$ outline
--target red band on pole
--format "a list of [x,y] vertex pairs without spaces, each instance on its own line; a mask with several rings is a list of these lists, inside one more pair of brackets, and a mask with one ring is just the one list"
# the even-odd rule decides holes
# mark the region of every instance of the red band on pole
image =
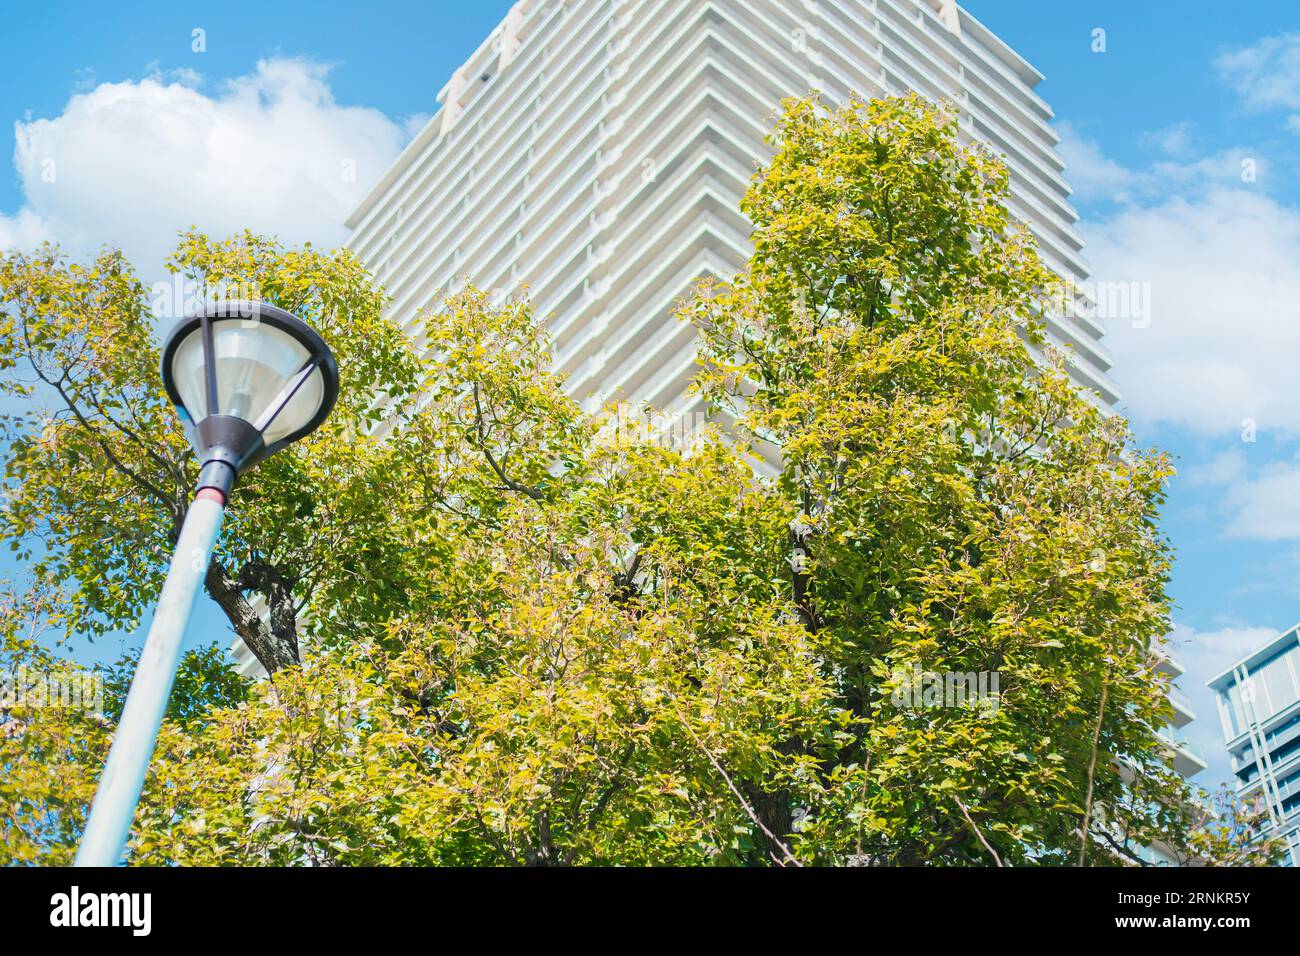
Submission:
[[223,507],[226,502],[225,496],[216,488],[206,487],[199,490],[195,496],[196,500],[201,499],[213,500]]

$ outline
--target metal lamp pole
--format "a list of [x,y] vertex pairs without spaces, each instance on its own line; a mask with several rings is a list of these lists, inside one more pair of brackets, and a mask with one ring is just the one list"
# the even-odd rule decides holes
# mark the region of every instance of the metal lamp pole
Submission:
[[178,668],[184,634],[220,530],[226,497],[214,488],[199,489],[185,517],[154,617],[130,688],[75,861],[76,866],[112,866],[118,863],[130,828]]
[[219,534],[226,503],[239,473],[320,426],[338,396],[338,369],[329,348],[312,328],[291,314],[264,303],[234,301],[185,318],[172,330],[163,347],[162,376],[166,390],[181,414],[201,464],[196,494],[185,516],[151,626],[122,713],[75,860],[76,866],[113,866],[120,861],[178,669],[185,632]]

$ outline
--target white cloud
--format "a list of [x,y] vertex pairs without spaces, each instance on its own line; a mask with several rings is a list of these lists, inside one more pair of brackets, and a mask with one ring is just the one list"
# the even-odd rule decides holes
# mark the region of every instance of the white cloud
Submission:
[[1140,138],[1140,142],[1145,146],[1157,149],[1170,156],[1176,157],[1184,155],[1189,151],[1192,145],[1192,123],[1187,120],[1158,129],[1145,132]]
[[[1138,171],[1110,161],[1093,143],[1071,131],[1065,142],[1084,170],[1083,186],[1119,205],[1110,217],[1080,224],[1097,288],[1109,283],[1142,284],[1147,300],[1142,321],[1109,320],[1105,340],[1115,359],[1114,376],[1124,397],[1123,411],[1143,426],[1170,425],[1200,439],[1208,454],[1183,468],[1185,485],[1203,490],[1205,521],[1213,521],[1225,537],[1274,542],[1300,541],[1300,461],[1248,462],[1244,441],[1262,437],[1286,441],[1300,437],[1300,390],[1297,386],[1296,356],[1300,354],[1300,210],[1265,194],[1266,170],[1260,168],[1260,183],[1245,183],[1232,174],[1245,153],[1237,149],[1181,163],[1164,161]],[[1157,130],[1150,141],[1158,146],[1164,133]]]
[[1263,38],[1251,46],[1228,51],[1217,57],[1214,64],[1219,76],[1239,94],[1248,107],[1259,110],[1278,109],[1300,109],[1300,34],[1292,33]]
[[[1215,66],[1221,79],[1237,92],[1248,109],[1259,111],[1300,109],[1300,33],[1290,33],[1264,38],[1250,46],[1225,52],[1215,59]],[[1300,133],[1300,114],[1292,113],[1285,121],[1286,129]]]
[[1083,199],[1124,197],[1139,186],[1141,177],[1135,172],[1104,156],[1096,142],[1083,135],[1078,129],[1068,122],[1057,123],[1057,129],[1061,139],[1058,150],[1066,164],[1066,176],[1075,194]]
[[1246,457],[1240,448],[1232,448],[1218,454],[1208,462],[1193,465],[1182,471],[1182,476],[1192,487],[1219,487],[1233,484],[1245,477],[1247,469]]
[[[1176,624],[1170,638],[1176,658],[1187,671],[1186,678],[1178,682],[1190,691],[1192,683],[1201,684],[1229,668],[1237,661],[1276,637],[1278,632],[1273,628],[1233,622],[1212,630],[1201,630],[1182,623]],[[1198,677],[1199,681],[1191,681],[1192,677]],[[1197,716],[1208,717],[1209,713]]]
[[[1076,197],[1084,201],[1097,200],[1128,204],[1158,199],[1174,192],[1234,187],[1242,184],[1244,170],[1249,166],[1252,180],[1263,180],[1270,169],[1265,159],[1241,148],[1230,149],[1195,159],[1180,160],[1168,159],[1156,161],[1143,170],[1126,167],[1104,155],[1098,144],[1069,123],[1059,123],[1058,128],[1061,138],[1058,150],[1066,163],[1066,176]],[[1143,145],[1154,147],[1171,156],[1185,155],[1190,148],[1190,124],[1181,123],[1142,134],[1139,138]]]
[[[1197,462],[1181,470],[1180,477],[1189,487],[1214,490],[1201,510],[1201,521],[1214,523],[1224,537],[1274,542],[1300,541],[1300,460],[1267,462],[1251,470],[1241,444],[1219,453],[1207,461]],[[1276,595],[1287,594],[1300,595],[1295,586],[1300,565],[1300,551],[1286,559],[1275,557],[1270,564],[1271,578],[1254,580],[1243,594],[1255,589]]]
[[1258,476],[1234,483],[1226,492],[1225,503],[1232,514],[1224,529],[1227,536],[1273,541],[1300,540],[1300,465],[1293,463],[1273,463],[1261,470]]
[[0,247],[29,246],[43,238],[55,238],[70,252],[83,257],[105,243],[119,244],[144,275],[157,276],[179,230],[192,224],[221,237],[244,228],[277,235],[286,241],[335,245],[347,236],[342,223],[347,211],[391,162],[410,134],[378,110],[337,104],[322,66],[301,60],[274,59],[259,62],[254,73],[229,81],[212,97],[197,90],[198,76],[153,74],[137,82],[105,83],[70,98],[61,116],[16,124],[15,163],[25,195],[25,206],[12,217],[0,217]]
[[49,231],[47,223],[29,208],[24,208],[11,218],[0,214],[0,250],[12,248],[29,248],[54,237]]
[[1293,436],[1300,432],[1300,390],[1297,386],[1296,356],[1300,354],[1300,212],[1242,186],[1167,198],[1150,205],[1129,205],[1107,221],[1082,224],[1095,279],[1099,282],[1150,282],[1150,323],[1110,322],[1106,341],[1115,356],[1115,377],[1125,397],[1125,410],[1138,422],[1176,424],[1201,435],[1237,434],[1248,419],[1260,430]]

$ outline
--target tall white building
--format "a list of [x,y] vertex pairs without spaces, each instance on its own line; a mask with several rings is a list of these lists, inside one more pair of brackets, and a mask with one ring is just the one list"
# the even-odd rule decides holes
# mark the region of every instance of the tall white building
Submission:
[[[763,141],[780,98],[818,88],[833,100],[917,91],[932,99],[950,98],[959,105],[963,135],[984,140],[1007,161],[1012,173],[1012,211],[1037,234],[1046,263],[1077,283],[1088,278],[1048,105],[1033,91],[1042,75],[951,0],[520,0],[437,95],[440,109],[348,218],[350,244],[394,297],[390,314],[409,324],[467,277],[478,287],[512,295],[526,286],[540,316],[549,316],[560,368],[572,394],[594,408],[608,401],[647,403],[671,413],[688,410],[682,393],[693,373],[694,330],[673,317],[673,306],[702,275],[730,278],[748,254],[750,226],[737,207],[756,165],[771,152]],[[1116,400],[1099,326],[1087,317],[1049,320],[1049,335],[1076,355],[1075,378],[1109,405]]]
[[[389,314],[415,332],[418,317],[468,280],[503,297],[527,289],[539,315],[547,317],[570,393],[594,409],[610,401],[650,405],[670,413],[694,411],[684,391],[694,372],[695,331],[673,315],[674,306],[701,276],[731,277],[748,256],[750,227],[738,205],[756,167],[771,154],[764,141],[780,99],[818,89],[834,102],[914,91],[958,104],[963,138],[982,140],[1003,157],[1011,172],[1011,211],[1036,234],[1044,261],[1064,278],[1084,285],[1088,276],[1049,105],[1033,91],[1042,75],[952,0],[520,0],[437,94],[439,109],[348,218],[352,247],[393,297]],[[1111,364],[1086,300],[1067,317],[1047,317],[1049,338],[1073,352],[1075,379],[1108,407],[1119,398],[1107,374]],[[1205,766],[1175,730],[1192,716],[1179,696],[1170,733],[1172,763],[1187,776]],[[238,641],[234,647],[248,673],[258,666]]]

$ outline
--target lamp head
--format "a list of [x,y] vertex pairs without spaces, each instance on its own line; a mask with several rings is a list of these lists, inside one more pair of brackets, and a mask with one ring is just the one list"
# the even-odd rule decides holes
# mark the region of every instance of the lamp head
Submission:
[[286,311],[262,302],[231,302],[214,305],[181,320],[166,337],[162,352],[162,378],[168,395],[180,411],[201,464],[199,488],[212,487],[227,495],[239,473],[317,428],[328,415],[338,396],[338,367],[326,343],[311,327]]

